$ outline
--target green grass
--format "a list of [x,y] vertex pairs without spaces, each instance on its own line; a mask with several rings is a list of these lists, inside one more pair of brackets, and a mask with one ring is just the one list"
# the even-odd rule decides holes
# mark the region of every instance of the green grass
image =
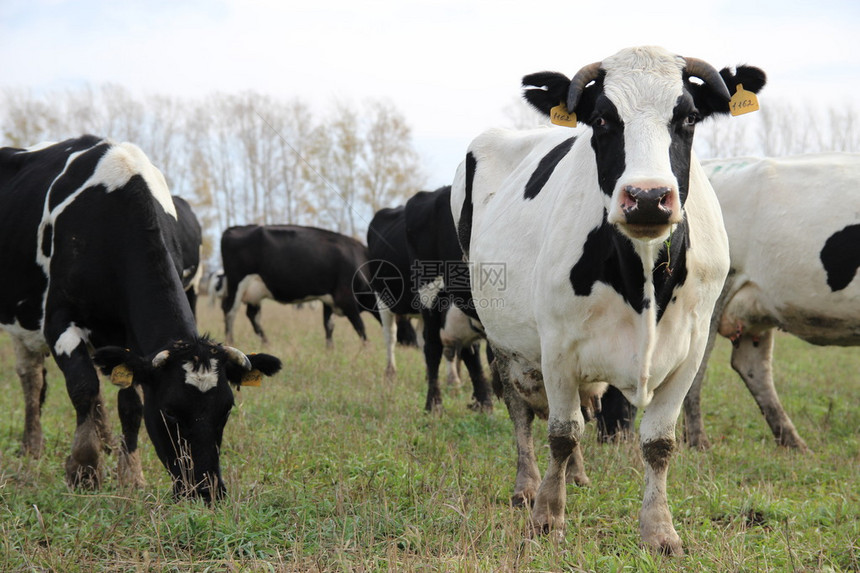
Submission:
[[[784,335],[777,339],[776,377],[783,402],[814,454],[803,455],[777,448],[751,396],[728,365],[728,343],[718,343],[703,394],[706,426],[715,447],[704,453],[681,448],[670,464],[669,503],[687,555],[677,558],[653,555],[639,547],[637,516],[641,500],[643,466],[635,444],[597,445],[591,425],[584,443],[590,488],[569,488],[565,541],[526,538],[527,510],[510,508],[516,457],[509,419],[501,401],[490,416],[468,411],[469,390],[446,389],[444,413],[435,416],[423,413],[425,389],[422,357],[417,350],[398,349],[399,377],[386,382],[380,328],[365,314],[371,341],[363,346],[345,319],[337,319],[334,351],[325,351],[320,310],[286,308],[273,303],[264,305],[263,322],[273,342],[266,350],[283,358],[285,370],[259,388],[243,388],[225,433],[222,462],[229,498],[212,509],[198,502],[172,502],[168,477],[144,436],[141,445],[148,486],[136,491],[121,489],[111,477],[100,492],[71,491],[61,479],[75,418],[54,363],[49,368],[50,389],[43,419],[48,446],[39,461],[16,456],[23,425],[23,402],[8,335],[0,337],[0,571],[627,571],[860,571],[860,357],[855,349],[815,348]],[[262,350],[243,317],[238,318],[236,346],[248,352]],[[221,317],[201,300],[201,329],[223,338]],[[546,466],[545,423],[535,427],[542,470]],[[103,385],[117,433],[113,386]]]

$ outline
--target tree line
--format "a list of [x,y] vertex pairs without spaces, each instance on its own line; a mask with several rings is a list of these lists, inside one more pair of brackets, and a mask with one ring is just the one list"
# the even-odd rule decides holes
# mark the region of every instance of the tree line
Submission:
[[285,223],[311,225],[334,230],[363,240],[367,224],[379,208],[400,204],[422,187],[426,179],[405,117],[387,100],[335,101],[321,118],[305,100],[280,99],[254,92],[234,94],[218,93],[196,100],[164,95],[137,96],[119,85],[107,85],[39,94],[27,89],[6,90],[0,99],[0,130],[3,146],[26,147],[45,141],[58,141],[88,133],[137,144],[165,176],[172,192],[189,200],[205,230],[204,258],[217,264],[219,234],[230,225]]
[[[297,98],[285,99],[253,92],[216,93],[198,100],[165,95],[135,95],[122,86],[108,84],[97,87],[86,85],[76,89],[38,93],[28,89],[9,89],[0,94],[0,145],[26,147],[44,141],[57,141],[87,133],[137,143],[164,174],[173,193],[190,200],[205,230],[204,257],[217,265],[219,234],[230,225],[250,223],[287,223],[318,226],[363,239],[368,222],[379,208],[401,204],[424,185],[426,180],[408,122],[392,102],[376,98],[357,103],[345,100],[330,102],[322,116],[306,101]],[[760,111],[737,118],[721,118],[704,122],[698,129],[694,146],[700,158],[750,155],[775,156],[824,151],[860,151],[860,115],[854,105],[817,105],[764,99]],[[507,127],[526,128],[547,123],[518,97],[503,110]]]

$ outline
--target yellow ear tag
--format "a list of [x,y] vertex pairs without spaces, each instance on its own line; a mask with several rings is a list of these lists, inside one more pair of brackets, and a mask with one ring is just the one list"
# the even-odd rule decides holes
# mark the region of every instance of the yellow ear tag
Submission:
[[244,374],[240,382],[240,386],[253,386],[257,387],[261,386],[262,376],[262,372],[256,369],[254,369]]
[[742,84],[738,84],[736,92],[732,97],[729,104],[731,116],[736,116],[759,110],[759,104],[755,93],[744,90]]
[[551,123],[556,125],[573,128],[577,126],[577,118],[575,113],[568,111],[564,102],[550,109],[550,115]]
[[110,380],[112,384],[126,389],[132,385],[133,377],[132,371],[124,364],[120,364],[113,368],[110,375]]

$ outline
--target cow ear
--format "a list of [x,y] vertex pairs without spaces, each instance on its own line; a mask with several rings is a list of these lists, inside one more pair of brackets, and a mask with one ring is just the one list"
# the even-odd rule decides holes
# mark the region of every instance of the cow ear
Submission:
[[226,374],[229,382],[238,388],[242,386],[260,386],[263,376],[271,376],[280,371],[282,364],[281,360],[273,356],[266,354],[251,354],[246,356],[251,364],[250,371],[232,360],[226,363]]
[[[723,68],[719,73],[732,96],[736,93],[738,85],[743,85],[743,90],[757,93],[766,85],[766,73],[757,67],[740,65],[733,71],[729,68]],[[716,113],[724,114],[730,112],[729,102],[712,89],[706,84],[690,84],[690,90],[700,115],[706,117]]]
[[147,362],[127,349],[120,347],[111,346],[98,349],[94,352],[92,358],[93,362],[102,374],[110,376],[111,382],[116,385],[125,388],[129,387],[134,382],[141,382],[145,378],[144,374],[147,370]]
[[561,73],[545,71],[527,75],[521,80],[524,89],[523,96],[529,104],[542,114],[549,117],[552,108],[567,100],[570,83],[570,79]]

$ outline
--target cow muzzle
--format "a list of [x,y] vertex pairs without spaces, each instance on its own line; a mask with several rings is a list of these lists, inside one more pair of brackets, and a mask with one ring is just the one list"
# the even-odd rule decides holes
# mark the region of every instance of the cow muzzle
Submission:
[[619,191],[618,195],[616,216],[610,221],[623,227],[632,238],[657,238],[667,233],[670,226],[681,221],[681,206],[677,189],[666,185],[644,186],[630,184],[622,187]]

